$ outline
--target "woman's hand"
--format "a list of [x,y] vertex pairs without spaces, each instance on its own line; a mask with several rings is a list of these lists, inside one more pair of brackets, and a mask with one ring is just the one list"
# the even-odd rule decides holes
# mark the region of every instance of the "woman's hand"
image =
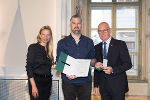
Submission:
[[32,96],[33,94],[34,98],[37,98],[39,96],[37,87],[36,86],[32,86]]
[[30,82],[32,87],[32,94],[34,98],[37,98],[39,96],[38,91],[34,78],[32,78],[34,77],[30,78]]

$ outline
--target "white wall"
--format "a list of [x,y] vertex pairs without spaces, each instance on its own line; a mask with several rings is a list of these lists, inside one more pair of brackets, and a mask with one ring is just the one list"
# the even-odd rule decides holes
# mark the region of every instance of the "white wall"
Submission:
[[[26,56],[28,46],[32,43],[36,42],[36,37],[41,27],[45,25],[49,25],[52,29],[54,41],[54,56],[56,53],[56,45],[61,36],[61,4],[62,0],[0,0],[0,76],[3,76],[5,73],[5,76],[19,73],[17,74],[25,73]],[[10,70],[16,69],[18,68],[15,73],[7,71]]]

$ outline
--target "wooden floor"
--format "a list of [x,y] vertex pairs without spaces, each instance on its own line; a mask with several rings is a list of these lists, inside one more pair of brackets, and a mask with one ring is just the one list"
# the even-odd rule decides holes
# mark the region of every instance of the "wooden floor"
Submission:
[[[150,97],[140,96],[126,96],[126,99],[124,100],[150,100]],[[100,96],[96,96],[92,95],[92,99],[90,100],[101,100],[101,97]]]

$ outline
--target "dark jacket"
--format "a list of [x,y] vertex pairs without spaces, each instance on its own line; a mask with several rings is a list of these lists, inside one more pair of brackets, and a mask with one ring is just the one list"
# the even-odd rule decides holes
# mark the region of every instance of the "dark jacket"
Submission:
[[[107,66],[111,66],[113,69],[113,73],[109,75],[104,73],[103,71],[99,71],[95,69],[94,74],[94,87],[98,87],[99,85],[99,87],[104,86],[104,81],[105,83],[107,79],[107,83],[111,89],[115,89],[117,91],[124,92],[124,93],[128,91],[129,90],[128,88],[128,84],[126,72],[128,70],[132,67],[131,59],[130,58],[126,44],[124,41],[118,40],[112,38],[110,42],[107,55],[107,59],[108,61]],[[95,47],[95,57],[98,62],[103,62],[102,47],[102,42],[98,44]]]

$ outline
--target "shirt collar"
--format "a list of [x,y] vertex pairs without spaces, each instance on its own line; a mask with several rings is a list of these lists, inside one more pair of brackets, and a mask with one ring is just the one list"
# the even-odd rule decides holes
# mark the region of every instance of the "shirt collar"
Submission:
[[[110,38],[106,41],[106,44],[110,44],[110,42],[112,37],[108,37]],[[104,44],[104,41],[103,42]]]
[[[75,40],[74,39],[71,34],[71,32],[69,36],[71,40]],[[79,40],[83,39],[83,36],[82,33],[79,39]]]

